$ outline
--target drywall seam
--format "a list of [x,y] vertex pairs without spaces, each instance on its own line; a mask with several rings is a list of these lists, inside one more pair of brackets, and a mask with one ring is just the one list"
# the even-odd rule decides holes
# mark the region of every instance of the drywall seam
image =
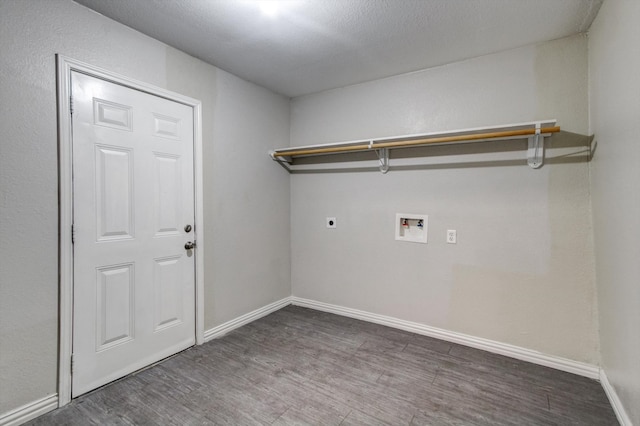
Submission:
[[600,376],[600,370],[598,366],[593,365],[555,356],[524,348],[487,339],[472,336],[395,318],[359,310],[292,296],[291,300],[293,305],[309,308],[358,319],[399,329],[479,349],[567,372],[598,380]]

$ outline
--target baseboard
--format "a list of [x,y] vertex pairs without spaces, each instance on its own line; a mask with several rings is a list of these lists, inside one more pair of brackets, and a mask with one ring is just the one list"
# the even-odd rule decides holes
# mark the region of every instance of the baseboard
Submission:
[[58,407],[58,394],[54,394],[43,398],[24,405],[6,413],[0,415],[0,426],[16,426],[24,423],[39,416],[55,409]]
[[[16,426],[24,423],[36,417],[58,408],[58,394],[49,396],[25,405],[4,414],[0,415],[0,426]],[[278,310],[291,304],[291,298],[287,297],[229,321],[211,329],[205,331],[204,336],[205,342],[221,336],[235,329]]]
[[600,381],[603,388],[610,402],[618,420],[621,426],[632,426],[631,420],[627,414],[625,409],[615,390],[609,381],[603,368],[600,371]]
[[282,299],[248,313],[210,329],[205,331],[204,336],[205,343],[215,338],[221,337],[233,330],[267,315],[291,304],[291,297],[287,297]]
[[525,361],[598,380],[600,377],[600,367],[560,357],[549,355],[536,351],[487,339],[472,336],[395,318],[340,306],[292,296],[291,303],[295,305],[332,313],[383,325],[471,347]]
[[[599,380],[603,387],[622,426],[633,426],[615,390],[611,385],[604,371],[596,366],[538,352],[532,350],[490,340],[467,335],[396,318],[292,296],[284,298],[205,331],[204,336],[206,342],[222,336],[233,330],[278,310],[291,304],[375,323],[471,347],[564,371]],[[58,407],[58,395],[54,394],[0,415],[0,426],[16,426],[55,409]]]

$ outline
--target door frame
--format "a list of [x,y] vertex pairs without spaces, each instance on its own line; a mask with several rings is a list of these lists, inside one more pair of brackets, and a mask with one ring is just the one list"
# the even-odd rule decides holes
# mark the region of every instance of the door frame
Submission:
[[72,147],[71,94],[71,75],[73,71],[186,105],[193,109],[194,160],[194,183],[195,217],[194,236],[199,244],[195,252],[195,338],[197,346],[204,343],[204,263],[203,253],[204,241],[203,204],[204,200],[203,181],[202,132],[202,112],[201,101],[166,90],[98,67],[57,54],[56,58],[57,78],[58,141],[59,219],[59,331],[58,388],[58,407],[64,406],[71,401],[71,364],[73,328],[73,252],[72,235],[73,213],[73,189],[72,174],[73,166]]

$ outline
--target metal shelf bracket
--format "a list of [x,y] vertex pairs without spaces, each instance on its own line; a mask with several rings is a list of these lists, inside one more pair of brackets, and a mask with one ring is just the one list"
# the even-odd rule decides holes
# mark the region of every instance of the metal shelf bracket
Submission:
[[385,174],[388,172],[389,168],[389,149],[387,148],[382,148],[375,151],[378,157],[379,161],[379,169],[381,173]]
[[541,135],[541,126],[538,122],[535,127],[535,134],[528,138],[528,145],[527,158],[528,164],[531,168],[535,169],[539,168],[543,165],[544,159],[544,136]]

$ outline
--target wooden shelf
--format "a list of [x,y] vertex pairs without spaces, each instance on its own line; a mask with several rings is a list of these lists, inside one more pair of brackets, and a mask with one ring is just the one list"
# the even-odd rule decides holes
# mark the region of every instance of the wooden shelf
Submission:
[[434,145],[472,143],[500,140],[506,140],[529,139],[528,159],[530,167],[537,168],[542,165],[544,148],[544,138],[560,131],[560,127],[555,125],[557,120],[545,120],[541,121],[459,130],[444,132],[407,135],[385,138],[364,140],[286,148],[280,148],[270,152],[270,156],[275,160],[281,163],[291,164],[298,157],[351,153],[371,151],[376,152],[380,161],[380,168],[382,172],[387,172],[389,165],[388,150],[393,149]]

